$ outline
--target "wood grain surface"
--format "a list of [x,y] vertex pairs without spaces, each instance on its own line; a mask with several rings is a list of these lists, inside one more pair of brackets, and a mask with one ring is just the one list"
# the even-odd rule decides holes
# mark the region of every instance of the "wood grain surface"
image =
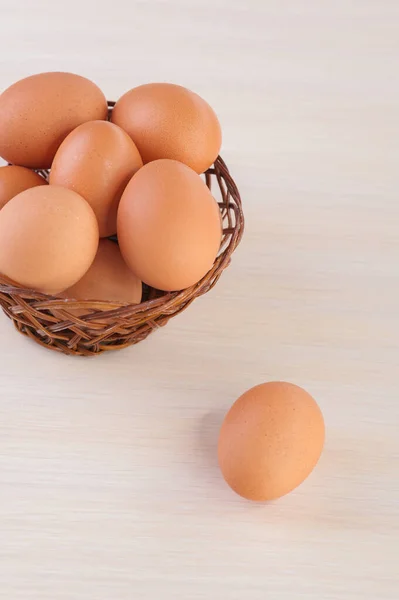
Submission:
[[[0,598],[6,600],[289,600],[397,600],[399,593],[399,395],[399,199],[398,151],[399,147],[399,4],[394,0],[262,0],[76,1],[0,1],[0,90],[27,74],[45,70],[70,70],[93,78],[111,99],[138,83],[161,80],[181,83],[200,93],[216,108],[224,129],[223,155],[241,189],[247,221],[245,239],[216,289],[143,343],[123,352],[92,359],[72,359],[43,350],[16,334],[7,318],[0,317]],[[238,498],[224,484],[217,468],[215,449],[222,416],[241,392],[258,382],[283,378],[303,386],[317,398],[326,419],[327,443],[317,470],[295,493],[268,505],[251,504]]]

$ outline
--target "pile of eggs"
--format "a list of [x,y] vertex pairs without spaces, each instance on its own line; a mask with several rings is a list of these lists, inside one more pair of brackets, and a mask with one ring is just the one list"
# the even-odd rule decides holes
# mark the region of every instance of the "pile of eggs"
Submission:
[[[109,118],[107,101],[102,91],[89,79],[70,73],[53,72],[34,75],[17,82],[0,94],[0,156],[10,165],[0,167],[0,273],[18,285],[44,293],[80,300],[100,300],[140,303],[143,283],[163,291],[181,290],[196,284],[211,269],[219,251],[222,237],[222,226],[219,206],[200,175],[210,167],[218,156],[221,144],[221,129],[214,111],[200,96],[181,86],[163,83],[146,84],[132,89],[118,99]],[[48,181],[40,174],[44,170],[50,170]],[[117,235],[118,243],[107,239]]]

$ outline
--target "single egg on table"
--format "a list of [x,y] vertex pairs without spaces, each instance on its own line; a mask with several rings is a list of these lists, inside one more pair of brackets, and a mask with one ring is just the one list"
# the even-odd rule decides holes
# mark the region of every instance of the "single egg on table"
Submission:
[[70,287],[82,278],[93,262],[98,248],[99,236],[97,221],[94,212],[87,202],[75,192],[61,187],[48,185],[31,188],[19,194],[10,200],[0,212],[0,272],[20,286],[49,294],[56,294]]
[[107,118],[108,110],[106,98],[96,84],[82,76],[64,72],[48,72],[33,75],[14,83],[0,95],[0,156],[9,163],[37,169],[49,168],[60,144],[71,131],[81,124],[88,121]]
[[7,202],[23,191],[38,186],[47,185],[47,181],[41,176],[35,172],[27,168],[18,166],[2,166],[0,169],[0,209],[4,207]]
[[216,114],[207,102],[197,94],[181,86],[168,83],[150,83],[131,89],[118,100],[112,112],[111,120],[129,134],[137,146],[144,163],[163,158],[177,160],[189,166],[198,173],[203,173],[213,164],[219,153],[222,139],[221,128]]
[[127,264],[140,280],[152,287],[166,291],[180,290],[196,284],[212,267],[219,251],[222,235],[220,212],[218,205],[201,177],[190,168],[182,163],[165,159],[148,163],[134,175],[123,193],[118,210],[117,225],[118,239],[122,255]]
[[220,468],[227,483],[236,493],[247,499],[258,501],[264,501],[276,499],[290,492],[303,482],[313,470],[320,457],[324,445],[325,431],[323,416],[315,400],[302,388],[286,382],[271,382],[259,385],[247,391],[236,401],[226,415],[219,434],[218,455]]
[[137,148],[129,136],[120,128],[112,123],[99,120],[82,124],[69,134],[60,146],[55,156],[50,173],[50,184],[60,185],[69,188],[83,196],[94,210],[99,224],[100,237],[108,237],[116,233],[117,210],[122,193],[133,175],[142,167],[143,163]]
[[102,239],[99,244],[98,250],[95,258],[91,266],[82,279],[78,281],[75,285],[61,293],[60,297],[79,300],[94,300],[137,304],[140,303],[142,294],[142,286],[141,282],[129,269],[123,259],[119,249],[118,244],[110,240]]

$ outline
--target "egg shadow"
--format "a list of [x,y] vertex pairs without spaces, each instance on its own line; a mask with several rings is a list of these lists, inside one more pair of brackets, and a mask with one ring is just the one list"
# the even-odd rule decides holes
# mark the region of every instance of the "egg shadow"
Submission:
[[215,473],[220,474],[218,463],[217,449],[218,447],[218,439],[220,430],[225,414],[222,410],[220,410],[207,412],[200,420],[197,431],[197,454],[200,460],[200,464],[202,468],[207,469],[214,477]]
[[229,503],[236,500],[235,496],[229,488],[225,481],[220,469],[218,461],[218,442],[220,429],[226,412],[222,410],[216,410],[205,413],[199,421],[196,428],[196,443],[195,445],[196,453],[195,467],[202,491],[203,496],[207,501]]

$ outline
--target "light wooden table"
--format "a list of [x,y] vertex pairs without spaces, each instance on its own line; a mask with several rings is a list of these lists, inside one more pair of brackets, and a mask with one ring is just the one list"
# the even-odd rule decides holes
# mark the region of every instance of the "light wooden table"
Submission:
[[[397,600],[399,596],[399,393],[399,170],[398,3],[394,0],[257,0],[125,1],[0,1],[0,89],[28,74],[45,70],[72,70],[96,80],[113,99],[132,86],[146,81],[169,80],[194,88],[214,105],[224,127],[224,155],[242,191],[247,222],[245,239],[216,289],[147,341],[127,351],[91,360],[67,358],[45,351],[16,334],[5,316],[1,318],[0,479],[0,598],[6,600],[288,600]],[[325,415],[328,442],[315,474],[293,494],[268,506],[244,502],[227,488],[217,469],[215,448],[222,415],[241,392],[262,380],[286,379],[302,385],[316,397]]]

